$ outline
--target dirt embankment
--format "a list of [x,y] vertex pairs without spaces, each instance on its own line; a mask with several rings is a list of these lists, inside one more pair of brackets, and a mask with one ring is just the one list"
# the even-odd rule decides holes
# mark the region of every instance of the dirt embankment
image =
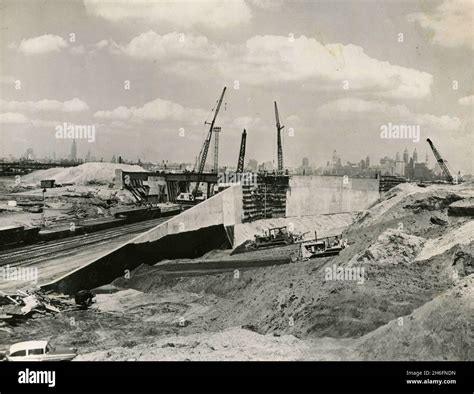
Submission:
[[[472,185],[434,186],[422,189],[412,185],[399,185],[355,221],[344,234],[351,245],[338,256],[252,270],[193,277],[169,277],[160,273],[158,267],[140,266],[129,277],[114,281],[123,291],[98,296],[97,312],[90,311],[69,313],[52,319],[38,319],[18,329],[10,338],[21,339],[33,335],[55,332],[54,342],[79,346],[83,359],[191,359],[229,359],[400,360],[472,360],[472,331],[474,222],[471,216],[448,215],[449,205],[473,196]],[[281,253],[277,249],[267,251],[268,255]],[[70,318],[78,324],[71,329]]]
[[[467,185],[457,187],[435,186],[424,189],[411,185],[401,185],[393,190],[359,218],[345,233],[351,246],[336,257],[243,272],[236,278],[233,273],[187,278],[165,279],[147,266],[137,269],[136,276],[127,281],[126,286],[149,292],[173,291],[199,294],[205,297],[216,297],[219,301],[196,321],[189,322],[198,331],[202,329],[217,331],[231,327],[241,326],[262,334],[290,335],[313,340],[326,337],[339,338],[360,338],[391,322],[408,315],[455,286],[459,279],[472,274],[473,270],[472,248],[474,239],[472,218],[463,216],[448,216],[447,211],[450,204],[470,196],[471,191]],[[363,270],[363,280],[328,280],[328,273],[347,267]],[[467,345],[469,338],[460,330],[457,343]],[[416,359],[417,351],[416,346],[405,355],[411,354]],[[467,314],[459,317],[465,323],[472,317]],[[435,224],[431,219],[435,215],[443,220]],[[423,319],[423,314],[416,314],[413,319]],[[438,334],[442,337],[444,329],[442,325]],[[433,354],[434,360],[440,355]],[[449,357],[455,358],[453,351]]]
[[[472,317],[472,304],[474,300],[474,277],[470,276],[459,280],[453,288],[443,293],[406,316],[402,316],[359,338],[338,339],[327,337],[302,340],[290,335],[268,334],[264,335],[245,329],[233,327],[214,333],[199,333],[188,335],[167,335],[149,344],[117,347],[78,356],[77,361],[92,361],[99,360],[116,361],[125,360],[142,361],[165,360],[171,361],[254,360],[434,360],[472,360],[474,355],[472,346],[466,346],[466,339],[472,344],[474,339]],[[471,316],[470,320],[465,316]]]

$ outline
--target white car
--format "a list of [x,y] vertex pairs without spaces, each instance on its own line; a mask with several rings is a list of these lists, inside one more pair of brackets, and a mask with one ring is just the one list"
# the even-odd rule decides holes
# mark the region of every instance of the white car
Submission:
[[29,341],[17,343],[11,346],[6,356],[7,361],[67,361],[71,360],[77,356],[77,350],[74,348],[57,348],[50,345],[48,341],[44,340],[40,340],[38,341]]
[[194,196],[193,193],[185,192],[183,192],[179,194],[176,199],[177,202],[186,203],[191,203],[204,201],[204,199],[205,199],[203,195],[200,195]]
[[177,202],[192,202],[194,201],[194,197],[192,193],[187,193],[183,192],[179,194],[176,199]]

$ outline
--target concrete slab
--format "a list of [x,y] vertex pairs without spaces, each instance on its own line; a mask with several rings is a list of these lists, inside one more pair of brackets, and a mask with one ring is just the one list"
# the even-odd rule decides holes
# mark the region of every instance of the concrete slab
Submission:
[[286,217],[312,216],[313,215],[360,211],[366,209],[379,198],[379,179],[339,177],[341,176],[293,176],[290,178],[289,189],[287,194]]
[[153,264],[164,258],[198,257],[211,250],[217,248],[224,242],[231,243],[227,235],[233,233],[225,230],[242,221],[242,191],[240,185],[235,185],[172,218],[165,222],[106,253],[89,263],[52,282],[41,287],[70,294],[82,289],[89,289],[109,283],[114,279],[127,273],[141,264]]

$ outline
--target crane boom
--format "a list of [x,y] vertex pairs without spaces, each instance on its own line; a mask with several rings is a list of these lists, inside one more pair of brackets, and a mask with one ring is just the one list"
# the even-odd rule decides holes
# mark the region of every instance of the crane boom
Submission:
[[442,170],[448,182],[453,183],[454,183],[454,178],[449,170],[445,160],[444,160],[439,152],[434,145],[432,141],[428,138],[427,141],[429,144],[432,150],[436,160],[438,164]]
[[277,134],[277,146],[278,168],[278,173],[282,173],[283,171],[283,155],[282,148],[281,135],[281,131],[284,127],[284,126],[280,124],[279,114],[278,111],[277,103],[275,100],[274,105],[276,122]]
[[211,142],[214,125],[222,103],[226,89],[226,87],[224,87],[218,102],[213,118],[211,122],[204,122],[210,126],[208,133],[200,152],[198,166],[198,180],[193,193],[195,197],[200,185],[209,149],[210,144]]
[[243,173],[244,171],[244,164],[246,145],[246,138],[247,132],[246,134],[246,129],[244,129],[242,134],[239,154],[237,168],[237,173]]

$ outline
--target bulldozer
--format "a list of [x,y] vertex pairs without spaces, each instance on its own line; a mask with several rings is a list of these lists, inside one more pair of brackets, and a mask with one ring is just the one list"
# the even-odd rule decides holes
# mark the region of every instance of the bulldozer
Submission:
[[287,227],[276,227],[274,228],[270,228],[263,236],[255,235],[255,246],[257,249],[261,248],[265,248],[277,246],[289,245],[295,243],[296,237],[292,233],[288,231]]
[[237,247],[231,254],[236,254],[254,250],[258,250],[263,249],[290,245],[295,243],[301,239],[303,235],[297,235],[289,231],[285,225],[284,227],[275,227],[264,231],[263,235],[255,235],[254,240],[250,240],[245,242]]

